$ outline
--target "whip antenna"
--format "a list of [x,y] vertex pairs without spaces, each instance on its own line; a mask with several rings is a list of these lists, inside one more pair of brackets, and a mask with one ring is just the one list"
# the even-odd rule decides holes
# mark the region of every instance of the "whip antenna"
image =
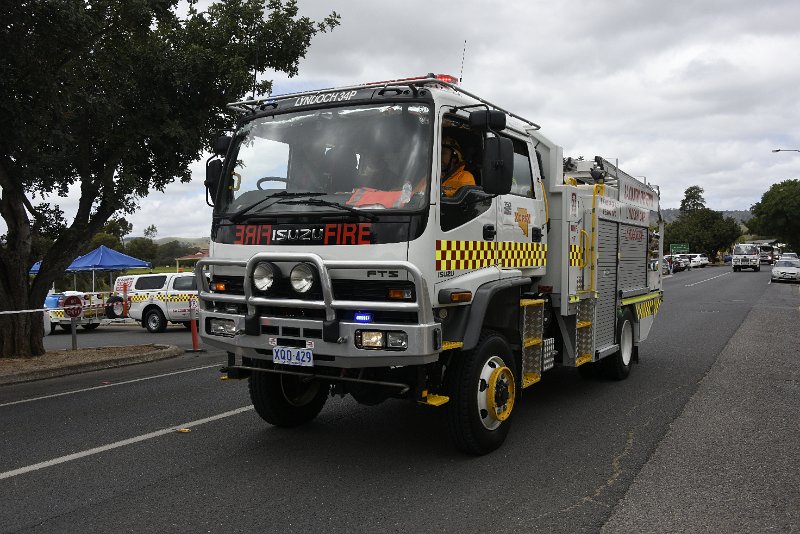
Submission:
[[459,83],[463,83],[463,75],[464,61],[466,48],[467,40],[465,39],[462,53],[462,57],[461,70],[459,77]]

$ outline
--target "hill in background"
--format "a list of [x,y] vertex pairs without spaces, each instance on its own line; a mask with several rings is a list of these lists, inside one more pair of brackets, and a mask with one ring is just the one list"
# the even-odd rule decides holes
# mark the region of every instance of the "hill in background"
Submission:
[[[208,249],[210,245],[210,237],[200,238],[176,237],[159,237],[153,240],[155,244],[160,245],[175,241],[203,249]],[[129,236],[124,239],[126,243],[134,239],[140,238],[143,236]]]

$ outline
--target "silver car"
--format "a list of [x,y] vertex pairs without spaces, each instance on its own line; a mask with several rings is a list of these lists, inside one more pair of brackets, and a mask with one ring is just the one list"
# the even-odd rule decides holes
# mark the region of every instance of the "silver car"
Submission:
[[776,261],[772,268],[771,279],[773,281],[800,281],[800,260],[784,259]]

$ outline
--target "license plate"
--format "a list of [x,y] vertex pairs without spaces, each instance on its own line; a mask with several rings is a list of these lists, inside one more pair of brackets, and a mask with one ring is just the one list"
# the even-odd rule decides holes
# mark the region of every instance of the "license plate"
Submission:
[[303,348],[281,347],[277,346],[273,348],[273,363],[296,366],[313,366],[313,353],[311,349]]

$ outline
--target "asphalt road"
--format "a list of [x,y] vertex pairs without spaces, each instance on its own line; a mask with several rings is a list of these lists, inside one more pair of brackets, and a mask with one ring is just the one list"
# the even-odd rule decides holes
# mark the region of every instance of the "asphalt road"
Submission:
[[[665,280],[665,299],[650,337],[640,350],[641,362],[624,382],[580,379],[574,370],[553,370],[525,394],[515,410],[514,427],[502,449],[477,459],[457,453],[448,442],[442,410],[395,401],[367,408],[349,399],[332,399],[314,423],[291,431],[269,427],[250,408],[246,382],[218,381],[222,353],[189,354],[172,360],[0,388],[0,531],[84,532],[161,530],[170,531],[378,532],[382,531],[509,532],[513,531],[594,532],[602,527],[756,302],[769,292],[785,290],[770,284],[768,271],[732,273],[730,268],[708,268],[679,273]],[[181,326],[156,336],[134,327],[103,327],[80,336],[79,342],[120,344],[131,335],[139,343],[166,342],[170,335],[189,340]],[[70,343],[68,334],[47,338],[47,347]]]

